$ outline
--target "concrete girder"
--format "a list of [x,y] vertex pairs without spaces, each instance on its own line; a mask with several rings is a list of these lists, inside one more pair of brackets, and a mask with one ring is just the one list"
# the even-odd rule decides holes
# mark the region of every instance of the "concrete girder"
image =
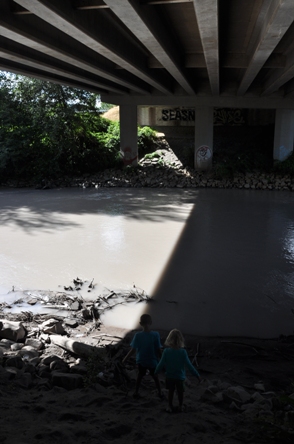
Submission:
[[67,69],[63,66],[58,66],[58,60],[54,68],[50,62],[42,61],[39,57],[38,59],[31,57],[30,58],[26,52],[26,55],[22,55],[15,51],[3,48],[3,46],[1,43],[0,52],[0,58],[7,60],[7,65],[11,62],[29,67],[55,75],[62,77],[65,76],[65,83],[69,78],[75,82],[71,82],[71,85],[75,85],[75,87],[79,87],[79,84],[89,85],[94,89],[92,90],[102,89],[109,92],[115,92],[121,94],[125,91],[107,83],[102,79],[100,83],[97,79],[90,79],[82,74],[74,73],[73,69],[69,67]]
[[294,75],[294,56],[293,49],[287,56],[287,60],[285,68],[275,72],[271,75],[268,78],[265,82],[264,87],[262,93],[262,95],[270,94],[276,91],[283,85],[292,79]]
[[203,0],[193,0],[195,12],[201,38],[209,78],[212,94],[217,96],[219,93],[219,41],[218,18],[218,0],[206,0],[204,3]]
[[139,5],[131,0],[104,0],[104,1],[118,17],[131,31],[160,63],[162,67],[166,69],[177,81],[182,88],[189,94],[195,94],[194,90],[179,66],[179,63],[175,60],[180,58],[175,51],[175,45],[166,39],[167,33],[163,28],[163,24],[159,22],[154,11],[149,11]]
[[[118,40],[111,45],[110,39],[106,42],[101,35],[101,31],[97,25],[92,26],[89,20],[86,24],[83,19],[71,6],[70,2],[66,0],[62,1],[48,0],[15,0],[15,2],[32,12],[32,13],[59,30],[77,40],[95,52],[100,54],[133,74],[164,94],[169,94],[171,91],[161,82],[147,73],[146,66],[139,66],[137,62],[137,57],[133,58],[130,55],[130,51],[126,53],[122,54],[118,42],[123,39],[122,34],[115,36]],[[133,46],[134,52],[139,55],[139,51]],[[115,33],[115,28],[112,27],[112,32]]]
[[117,84],[121,85],[128,89],[144,94],[149,93],[144,89],[137,87],[131,83],[111,74],[92,64],[80,59],[80,57],[62,49],[57,47],[46,41],[44,41],[40,38],[30,36],[24,31],[0,19],[0,35],[8,39],[35,50],[41,53],[65,62],[76,67],[91,73],[102,77]]
[[123,95],[117,96],[109,94],[101,94],[101,99],[103,102],[114,103],[118,105],[132,105],[132,104],[144,106],[164,106],[179,107],[185,105],[185,107],[196,107],[200,108],[204,107],[227,108],[276,109],[293,109],[293,98],[286,98],[280,95],[268,97],[252,96],[224,96],[226,95],[212,97],[212,96],[188,96],[183,95],[162,97],[163,96],[154,96],[150,95],[142,96],[129,95],[127,96]]
[[[61,85],[66,85],[70,87],[83,89],[97,94],[97,88],[94,88],[87,84],[83,83],[77,83],[64,78],[56,77],[53,76],[49,78],[47,73],[39,71],[23,65],[18,65],[10,61],[2,61],[0,58],[0,70],[2,70],[25,76],[47,81]],[[103,93],[102,91],[99,92]]]
[[259,12],[264,16],[264,19],[259,21],[260,28],[258,32],[257,40],[254,47],[249,65],[241,82],[238,91],[238,95],[243,95],[247,90],[265,63],[292,23],[294,19],[293,0],[274,0],[270,2],[265,2],[266,12],[264,9]]
[[[242,53],[230,53],[225,55],[220,66],[223,68],[236,68],[247,69],[249,62],[249,58],[246,54]],[[203,53],[191,53],[185,55],[185,63],[184,61],[185,68],[206,68],[206,62]],[[267,60],[264,65],[265,68],[284,68],[286,65],[286,56],[279,54],[273,53]],[[158,69],[163,68],[162,64],[154,57],[150,57],[148,61],[149,67],[154,69]]]

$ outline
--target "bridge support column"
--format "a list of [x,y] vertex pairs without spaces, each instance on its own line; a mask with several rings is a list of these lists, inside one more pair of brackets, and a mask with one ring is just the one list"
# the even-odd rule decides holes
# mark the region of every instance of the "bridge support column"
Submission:
[[213,147],[213,107],[205,107],[203,108],[195,108],[195,142],[194,161],[194,165],[195,169],[199,171],[204,170],[202,171],[211,169],[212,165]]
[[120,105],[120,149],[122,156],[123,162],[125,166],[130,165],[136,166],[138,163],[138,156],[137,133],[137,105]]
[[293,153],[294,131],[294,110],[288,109],[276,109],[275,125],[274,146],[274,150],[273,155],[274,161],[283,161],[289,157]]

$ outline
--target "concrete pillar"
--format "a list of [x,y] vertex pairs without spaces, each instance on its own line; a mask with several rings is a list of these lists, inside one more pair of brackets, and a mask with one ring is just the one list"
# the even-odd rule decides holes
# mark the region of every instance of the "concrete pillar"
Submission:
[[288,109],[276,109],[275,124],[274,145],[273,156],[274,160],[281,161],[285,160],[290,156],[293,151],[294,133],[294,110]]
[[129,165],[136,166],[138,163],[138,156],[137,133],[137,105],[120,105],[120,149],[122,156],[124,165]]
[[194,165],[195,169],[199,171],[203,170],[207,170],[211,169],[212,165],[213,149],[213,107],[206,107],[204,108],[195,108],[195,142],[194,161]]

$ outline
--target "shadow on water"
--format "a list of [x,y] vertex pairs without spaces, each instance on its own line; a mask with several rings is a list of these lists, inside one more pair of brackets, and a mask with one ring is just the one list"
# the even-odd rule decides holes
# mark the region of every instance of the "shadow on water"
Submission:
[[212,336],[218,335],[268,337],[275,337],[281,334],[292,334],[294,325],[293,309],[294,305],[294,212],[292,195],[285,193],[260,193],[215,190],[213,194],[208,190],[202,190],[186,222],[185,227],[152,294],[156,303],[150,304],[149,309],[155,324],[165,329],[178,328],[187,333]]
[[84,215],[96,215],[121,216],[139,221],[161,222],[170,221],[183,222],[187,216],[187,210],[186,206],[194,201],[196,190],[186,190],[160,189],[100,189],[96,190],[90,189],[76,189],[32,190],[0,190],[0,222],[1,226],[13,224],[29,233],[33,234],[35,230],[50,231],[56,228],[63,229],[80,226],[78,222],[68,219],[67,216]]

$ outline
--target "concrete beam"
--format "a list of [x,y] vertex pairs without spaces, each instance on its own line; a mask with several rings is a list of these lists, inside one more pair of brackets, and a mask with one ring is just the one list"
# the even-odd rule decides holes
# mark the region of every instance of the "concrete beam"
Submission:
[[293,49],[289,52],[287,56],[287,60],[286,65],[283,69],[276,71],[272,74],[270,74],[264,84],[264,89],[263,87],[262,95],[267,95],[272,93],[276,91],[287,82],[293,79],[294,73],[294,56]]
[[[148,74],[143,63],[139,64],[137,60],[142,60],[142,53],[128,38],[123,32],[119,32],[118,25],[104,16],[103,30],[90,16],[86,18],[72,8],[70,1],[64,0],[62,2],[55,0],[15,0],[16,3],[31,11],[32,13],[59,30],[65,33],[94,51],[98,53],[127,70],[161,92],[167,94],[171,92],[166,86],[155,78]],[[103,33],[104,28],[108,38]],[[109,26],[107,30],[105,28],[108,23]],[[111,28],[111,36],[108,30]]]
[[166,31],[156,15],[155,11],[149,11],[139,5],[131,0],[104,0],[105,2],[116,15],[131,31],[138,39],[150,52],[170,74],[188,94],[193,94],[195,93],[191,85],[183,73],[177,61],[179,59],[179,55],[175,53],[175,45],[170,42],[170,38],[167,39],[168,32]]
[[128,104],[144,105],[149,106],[170,106],[174,107],[181,106],[185,106],[201,108],[206,106],[210,107],[229,108],[276,109],[284,108],[289,109],[293,109],[293,99],[284,97],[280,95],[273,95],[269,97],[260,97],[260,95],[244,96],[238,97],[234,95],[226,96],[188,96],[184,95],[172,96],[161,96],[157,95],[141,96],[131,95],[127,96],[123,96],[103,94],[101,96],[103,102],[119,105]]
[[[109,8],[107,7],[109,6],[104,4],[103,0],[75,0],[75,7],[78,9],[98,9]],[[141,3],[145,5],[164,5],[171,4],[188,3],[194,1],[192,0],[142,0]]]
[[260,14],[265,15],[264,19],[260,25],[259,34],[253,50],[250,56],[250,63],[243,77],[238,90],[238,95],[243,95],[247,90],[269,57],[289,28],[294,19],[293,0],[274,0],[269,4],[265,3],[268,8],[267,11],[261,10]]
[[[250,61],[248,56],[243,53],[238,54],[236,53],[230,53],[225,55],[224,56],[221,65],[222,68],[228,68],[247,69]],[[206,63],[205,58],[203,53],[191,53],[185,55],[185,68],[206,68]],[[267,59],[263,67],[272,69],[277,68],[284,68],[286,65],[287,57],[281,54],[273,54]],[[164,68],[162,64],[153,56],[150,56],[148,60],[148,66],[153,69],[160,69]]]
[[0,35],[12,41],[20,44],[41,53],[57,59],[81,69],[85,71],[99,76],[116,84],[140,93],[147,94],[147,90],[137,86],[129,81],[127,81],[122,78],[104,70],[100,67],[82,59],[80,53],[74,53],[70,47],[64,47],[61,45],[58,47],[54,40],[50,41],[42,38],[42,34],[34,35],[35,36],[30,35],[26,29],[16,25],[18,25],[17,21],[12,20],[12,24],[6,14],[7,22],[0,18]]
[[25,65],[20,65],[15,63],[11,61],[7,61],[0,59],[0,70],[7,71],[16,74],[18,74],[38,79],[45,81],[49,81],[61,85],[66,85],[71,87],[86,90],[95,93],[105,93],[105,91],[99,89],[99,91],[95,88],[87,84],[83,83],[78,83],[77,81],[73,81],[64,77],[57,76],[51,75],[47,75],[49,74],[41,71]]
[[4,63],[7,61],[7,65],[13,62],[20,65],[24,65],[25,68],[29,67],[55,75],[73,80],[76,85],[82,84],[84,85],[88,85],[94,89],[99,90],[103,89],[105,91],[121,94],[126,93],[126,89],[119,89],[114,85],[107,82],[103,79],[99,82],[97,77],[92,79],[87,74],[87,77],[82,73],[75,73],[73,68],[66,67],[56,60],[55,65],[50,61],[45,62],[44,58],[29,56],[29,50],[27,50],[25,55],[21,55],[16,51],[12,49],[6,49],[1,41],[0,48],[0,58],[2,58]]
[[218,18],[218,0],[206,0],[205,2],[202,0],[194,0],[194,7],[197,21],[202,43],[211,89],[213,95],[219,95],[219,41]]

